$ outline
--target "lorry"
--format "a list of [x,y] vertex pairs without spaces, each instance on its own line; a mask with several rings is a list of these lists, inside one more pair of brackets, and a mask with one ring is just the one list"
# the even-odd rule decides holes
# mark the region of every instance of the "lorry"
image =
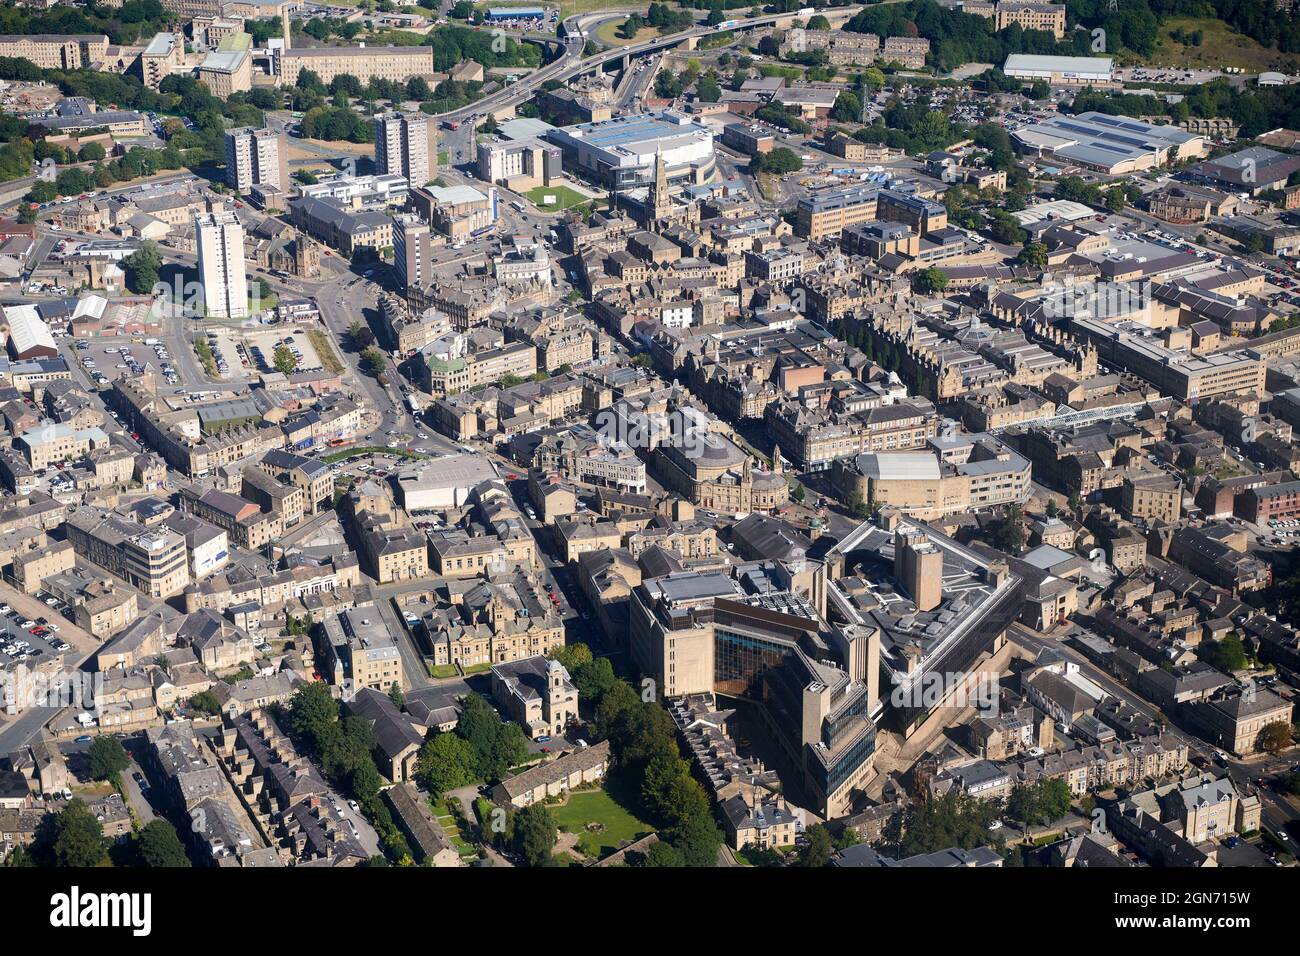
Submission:
[[738,26],[739,21],[735,20],[730,20],[719,23],[715,27],[715,32],[720,32],[733,29]]
[[816,12],[815,8],[802,8],[796,11],[796,15],[799,17],[812,17]]

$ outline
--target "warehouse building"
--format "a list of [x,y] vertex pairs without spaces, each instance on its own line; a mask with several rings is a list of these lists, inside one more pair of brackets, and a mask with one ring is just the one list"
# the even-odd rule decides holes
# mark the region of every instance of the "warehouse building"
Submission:
[[1090,112],[1073,116],[1059,115],[1012,132],[1012,138],[1021,150],[1065,164],[1085,167],[1113,175],[1128,174],[1206,155],[1210,148],[1206,137],[1166,125],[1156,125],[1129,117]]
[[548,139],[561,149],[565,169],[571,173],[580,172],[599,184],[622,190],[648,186],[653,182],[657,157],[661,158],[670,181],[700,184],[711,178],[715,167],[713,133],[709,128],[683,115],[670,111],[634,114],[608,120],[555,129],[548,134]]
[[1007,76],[1031,81],[1044,80],[1053,86],[1083,86],[1108,85],[1112,83],[1113,60],[1108,57],[1081,57],[1026,54],[1011,54],[1006,59],[1003,70]]

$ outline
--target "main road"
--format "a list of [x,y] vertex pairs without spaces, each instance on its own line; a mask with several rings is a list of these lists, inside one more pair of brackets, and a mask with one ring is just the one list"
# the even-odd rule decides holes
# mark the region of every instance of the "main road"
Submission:
[[[570,16],[563,23],[565,28],[564,51],[556,60],[504,89],[459,109],[436,115],[438,119],[458,122],[490,112],[501,107],[512,106],[531,98],[535,91],[550,80],[566,81],[578,75],[598,69],[611,61],[634,58],[673,46],[690,39],[710,35],[720,30],[714,26],[697,26],[687,30],[646,41],[610,49],[586,58],[582,56],[585,46],[585,26],[592,21],[609,19],[609,13],[589,14]],[[780,13],[731,21],[728,32],[769,25],[794,18],[794,13]],[[863,8],[859,6],[828,8],[830,14],[851,16]]]

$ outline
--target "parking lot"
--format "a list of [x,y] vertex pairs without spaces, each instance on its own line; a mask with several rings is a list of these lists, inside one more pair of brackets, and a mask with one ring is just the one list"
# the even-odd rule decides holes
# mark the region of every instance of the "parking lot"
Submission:
[[159,339],[138,337],[116,336],[90,339],[78,339],[72,344],[73,355],[96,385],[106,387],[120,375],[139,376],[149,371],[159,376],[163,384],[179,386],[183,383],[168,347]]
[[306,331],[295,328],[287,328],[266,331],[244,336],[240,353],[241,359],[248,362],[247,369],[256,372],[275,372],[274,361],[277,348],[288,348],[297,362],[295,372],[320,371],[323,365],[312,344]]

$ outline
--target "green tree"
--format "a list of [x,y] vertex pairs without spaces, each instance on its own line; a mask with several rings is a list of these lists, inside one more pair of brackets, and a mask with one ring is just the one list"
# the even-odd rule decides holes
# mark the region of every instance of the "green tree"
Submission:
[[798,864],[802,867],[824,867],[829,865],[833,847],[833,842],[828,829],[825,825],[820,823],[806,829],[805,836],[807,841],[801,849],[798,855]]
[[137,294],[149,294],[158,283],[162,259],[156,245],[151,241],[146,240],[138,250],[122,260],[122,264],[125,274],[125,281],[129,290]]
[[1023,508],[1018,504],[1011,504],[1003,516],[990,526],[990,538],[994,546],[1010,554],[1018,555],[1024,547],[1025,535],[1023,520]]
[[189,699],[186,706],[189,711],[203,714],[214,715],[221,712],[221,703],[211,690],[205,690],[192,695]]
[[156,868],[185,868],[193,866],[173,825],[165,819],[156,818],[140,829],[135,837],[135,851],[141,865]]
[[1293,742],[1293,729],[1291,724],[1284,722],[1276,722],[1265,726],[1260,732],[1259,741],[1259,747],[1268,753],[1276,754],[1290,747]]
[[88,143],[79,150],[78,158],[83,161],[100,161],[104,159],[106,155],[105,149],[102,144],[96,142]]
[[555,648],[547,655],[552,659],[561,663],[572,675],[579,667],[592,661],[593,656],[589,647],[583,643],[572,643]]
[[440,733],[425,743],[421,749],[416,765],[415,776],[421,786],[436,797],[473,782],[474,753],[469,743],[454,733]]
[[948,276],[936,267],[929,267],[914,273],[913,286],[916,291],[925,294],[931,294],[943,291],[948,286]]
[[698,813],[680,824],[665,830],[662,836],[680,852],[681,866],[692,867],[712,867],[717,865],[718,852],[722,844],[722,836],[710,813]]
[[580,702],[586,702],[589,706],[598,704],[617,680],[611,662],[606,658],[599,658],[579,665],[571,674],[579,695]]
[[117,738],[101,734],[92,741],[87,751],[87,762],[92,778],[99,780],[113,780],[130,766],[130,761],[121,743]]
[[364,350],[361,357],[367,371],[372,375],[376,377],[380,376],[387,369],[387,360],[383,353],[375,348],[371,347]]
[[856,94],[848,90],[844,90],[838,94],[830,114],[831,118],[837,121],[851,123],[860,121],[862,117],[862,102]]
[[1249,663],[1245,648],[1239,636],[1234,632],[1227,635],[1220,641],[1205,641],[1197,648],[1197,657],[1227,674],[1246,669]]
[[282,345],[275,348],[273,355],[273,364],[276,370],[287,375],[292,373],[297,367],[297,359],[293,353],[287,346]]
[[513,817],[513,848],[522,856],[529,866],[543,866],[550,863],[552,851],[557,841],[558,831],[555,821],[550,811],[544,804],[535,803],[522,808]]
[[50,853],[55,866],[85,868],[99,866],[107,860],[107,852],[101,824],[81,798],[75,798],[55,816],[51,825]]
[[1047,249],[1044,244],[1037,242],[1030,242],[1023,247],[1017,258],[1018,263],[1040,269],[1047,264]]

